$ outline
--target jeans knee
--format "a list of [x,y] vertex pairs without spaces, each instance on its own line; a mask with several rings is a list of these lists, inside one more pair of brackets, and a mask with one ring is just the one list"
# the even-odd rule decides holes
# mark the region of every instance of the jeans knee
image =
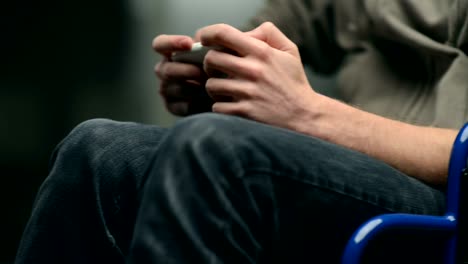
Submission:
[[201,114],[186,118],[180,121],[174,126],[168,139],[170,141],[176,146],[185,147],[189,146],[196,149],[204,148],[206,152],[212,151],[217,152],[226,148],[231,148],[238,145],[241,140],[243,140],[243,135],[241,132],[243,125],[243,121],[241,118],[224,115],[207,113],[209,114]]
[[101,149],[110,141],[112,128],[112,121],[104,119],[92,119],[84,122],[78,125],[59,143],[54,152],[50,161],[49,176],[46,180],[47,185],[63,187],[69,189],[74,189],[74,186],[79,186],[78,182],[83,181],[83,177],[92,165],[88,164],[96,160],[96,153]]
[[119,186],[128,182],[140,186],[144,180],[143,175],[167,130],[160,127],[129,122],[119,122],[106,119],[93,119],[84,122],[75,127],[63,141],[57,147],[51,159],[50,176],[67,182],[84,181],[97,183],[101,182],[106,185]]
[[257,151],[256,141],[260,135],[253,131],[259,124],[242,118],[225,115],[215,114],[210,113],[208,114],[201,114],[186,118],[178,122],[171,130],[165,142],[167,152],[177,156],[177,159],[185,159],[195,161],[202,164],[214,160],[219,164],[226,164],[226,170],[237,170],[241,171],[241,167],[249,166],[251,154]]
[[87,149],[96,147],[104,146],[109,143],[109,142],[115,134],[116,128],[115,121],[104,119],[92,119],[83,122],[76,126],[69,134],[60,144],[61,149],[69,150],[70,149],[75,150],[76,148],[80,149]]

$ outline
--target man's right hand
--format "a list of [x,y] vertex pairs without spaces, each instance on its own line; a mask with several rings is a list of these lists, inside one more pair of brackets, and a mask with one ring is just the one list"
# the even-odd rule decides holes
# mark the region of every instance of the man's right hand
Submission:
[[176,62],[171,62],[171,57],[174,52],[187,51],[191,49],[194,40],[188,36],[168,35],[160,35],[155,38],[152,43],[153,49],[163,57],[161,61],[155,66],[155,72],[160,81],[160,88],[159,92],[163,98],[168,111],[179,116],[186,116],[192,114],[203,112],[210,111],[212,106],[213,102],[205,90],[205,84],[207,80],[207,76],[201,67],[189,64]]

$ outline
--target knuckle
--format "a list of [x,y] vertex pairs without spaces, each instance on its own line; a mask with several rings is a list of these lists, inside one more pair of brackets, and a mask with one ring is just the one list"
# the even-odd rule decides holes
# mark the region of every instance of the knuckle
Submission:
[[227,106],[225,104],[215,103],[212,106],[212,111],[216,113],[220,113],[230,115],[243,117],[248,116],[248,108],[249,107],[244,104],[238,104]]
[[252,64],[251,66],[250,64],[249,74],[251,79],[255,80],[259,80],[263,78],[264,76],[264,71],[262,67],[258,64]]
[[253,87],[246,87],[246,88],[242,90],[243,94],[244,97],[250,99],[255,99],[260,97],[258,90]]
[[205,56],[203,64],[203,68],[205,73],[208,73],[208,75],[216,70],[217,66],[216,57],[216,53],[211,51],[209,51]]
[[267,21],[263,23],[262,24],[261,26],[267,29],[269,29],[276,28],[275,24],[270,21]]
[[250,114],[249,113],[250,108],[248,104],[244,103],[241,103],[236,106],[238,107],[233,108],[231,114],[238,116],[246,117]]
[[260,59],[265,61],[269,61],[272,55],[272,50],[270,46],[266,44],[264,44],[260,46],[258,50],[257,55]]
[[162,82],[160,88],[160,93],[166,101],[173,101],[177,98],[180,98],[182,93],[180,86],[177,83],[173,82]]
[[190,90],[185,88],[187,87],[185,86],[179,82],[173,82],[168,86],[168,90],[167,92],[170,97],[175,98],[185,98],[190,97]]
[[219,93],[221,92],[221,86],[218,84],[216,79],[211,78],[206,82],[205,87],[206,91],[209,95],[214,96]]
[[222,109],[220,109],[219,104],[220,103],[214,103],[211,108],[212,108],[212,112],[217,113],[222,113]]
[[214,80],[211,78],[207,80],[205,84],[205,88],[208,93],[214,92],[212,91],[215,89]]
[[299,48],[296,43],[291,42],[291,49],[294,53],[295,55],[299,56],[300,54]]
[[183,116],[187,115],[188,113],[188,103],[184,102],[174,102],[172,103],[168,103],[167,105],[167,109],[172,113],[176,115]]
[[154,66],[154,70],[155,74],[159,77],[162,77],[162,63],[160,62],[158,63]]
[[218,23],[216,26],[217,30],[221,32],[223,32],[227,30],[230,30],[231,26],[227,25],[229,24],[223,23]]
[[156,72],[157,76],[161,78],[162,79],[168,79],[169,67],[167,63],[159,63],[159,66],[156,67]]
[[212,65],[215,57],[215,53],[211,50],[207,52],[204,58],[204,64]]
[[213,34],[213,39],[216,41],[220,41],[224,40],[231,30],[231,28],[229,25],[222,23],[223,24],[218,24],[216,29]]
[[233,109],[230,107],[226,107],[225,103],[221,103],[215,102],[212,106],[212,112],[217,113],[225,114],[229,115],[233,115]]
[[224,31],[220,30],[216,30],[213,34],[213,40],[216,41],[221,41],[225,39],[225,35]]

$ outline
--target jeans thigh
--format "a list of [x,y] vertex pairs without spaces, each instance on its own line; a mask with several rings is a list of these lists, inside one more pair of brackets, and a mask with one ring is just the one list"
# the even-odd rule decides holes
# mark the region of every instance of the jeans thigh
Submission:
[[[148,259],[167,259],[168,254],[178,263],[339,263],[345,244],[358,226],[375,215],[394,212],[421,214],[443,214],[445,201],[444,193],[400,172],[385,163],[358,152],[309,136],[236,117],[211,114],[204,114],[185,119],[170,130],[159,151],[166,154],[157,156],[149,175],[135,231],[133,256],[137,259],[147,254]],[[417,236],[407,237],[405,233],[402,239],[392,236],[390,241],[378,242],[371,252],[373,263],[384,263],[391,258],[399,259],[405,249],[418,259],[418,248],[431,249],[424,239],[418,243],[410,241]],[[441,250],[427,251],[437,256]]]
[[[355,151],[315,138],[276,128],[266,128],[256,127],[258,136],[253,140],[257,150],[249,157],[252,161],[246,170],[246,181],[255,181],[269,174],[271,190],[274,196],[276,211],[274,215],[275,228],[271,246],[272,254],[271,262],[284,263],[338,263],[346,243],[357,227],[372,217],[384,213],[404,213],[438,215],[444,214],[445,204],[444,192],[426,184],[397,170],[381,161]],[[442,250],[441,242],[443,238],[433,235],[418,234],[405,229],[375,241],[366,255],[369,263],[439,263]]]

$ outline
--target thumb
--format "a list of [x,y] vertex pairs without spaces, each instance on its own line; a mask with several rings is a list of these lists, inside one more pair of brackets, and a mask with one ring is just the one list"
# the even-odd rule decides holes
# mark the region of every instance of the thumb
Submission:
[[291,54],[299,57],[299,52],[297,46],[272,23],[270,22],[265,22],[253,30],[244,33],[249,36],[257,39],[262,41],[266,43],[270,46],[274,48]]

